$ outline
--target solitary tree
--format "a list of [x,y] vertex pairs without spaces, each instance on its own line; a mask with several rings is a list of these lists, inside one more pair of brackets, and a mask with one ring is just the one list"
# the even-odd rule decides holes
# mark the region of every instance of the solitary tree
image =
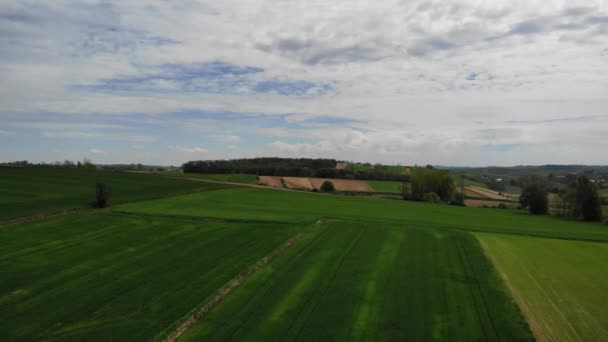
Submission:
[[93,208],[105,208],[109,206],[110,194],[108,189],[105,184],[105,183],[98,182],[96,185],[96,195],[95,199],[92,203]]
[[544,215],[548,213],[548,196],[547,192],[543,186],[539,184],[531,183],[524,188],[520,197],[520,203],[523,208],[527,208],[531,214],[540,215]]
[[401,194],[403,199],[405,200],[409,200],[411,197],[411,185],[405,182],[404,181],[401,185]]
[[602,217],[601,201],[598,193],[597,186],[589,181],[589,179],[585,176],[579,176],[576,181],[576,188],[574,198],[575,200],[573,216],[578,219],[582,219],[586,221],[600,221]]
[[334,184],[333,183],[329,181],[325,181],[321,186],[320,190],[323,192],[334,192],[335,190]]

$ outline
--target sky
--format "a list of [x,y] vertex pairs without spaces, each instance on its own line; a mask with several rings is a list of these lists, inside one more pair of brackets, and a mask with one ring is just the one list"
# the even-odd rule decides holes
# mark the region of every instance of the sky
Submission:
[[421,164],[461,166],[567,164],[608,164],[608,1],[501,0],[409,1],[312,0],[132,1],[55,1],[0,0],[0,161],[27,160],[34,162],[90,159],[96,163],[140,163],[158,165],[179,165],[190,160],[269,156],[331,158],[342,160],[408,165]]

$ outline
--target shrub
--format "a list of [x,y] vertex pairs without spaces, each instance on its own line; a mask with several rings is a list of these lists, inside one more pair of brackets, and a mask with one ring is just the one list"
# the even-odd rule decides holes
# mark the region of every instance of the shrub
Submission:
[[538,215],[544,215],[548,213],[548,194],[543,185],[531,183],[524,188],[520,197],[520,204],[522,208],[527,208],[531,214]]
[[335,190],[334,184],[333,183],[329,181],[325,181],[321,186],[320,190],[323,192],[334,192]]
[[433,192],[429,192],[423,196],[423,200],[432,203],[439,203],[441,202],[441,198],[437,194]]
[[504,203],[499,203],[497,207],[497,208],[502,209],[508,209],[508,206]]
[[97,208],[105,208],[109,206],[110,194],[110,193],[105,183],[98,182],[96,185],[96,194],[95,199],[91,204],[92,207]]

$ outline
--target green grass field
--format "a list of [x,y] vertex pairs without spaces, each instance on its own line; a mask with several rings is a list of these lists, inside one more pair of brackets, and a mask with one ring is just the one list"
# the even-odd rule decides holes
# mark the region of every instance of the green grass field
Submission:
[[378,192],[395,193],[401,193],[402,182],[382,181],[366,181],[374,190]]
[[197,305],[203,302],[230,279],[268,253],[297,231],[298,226],[275,223],[216,222],[187,218],[131,215],[101,211],[67,215],[33,223],[21,224],[0,230],[0,335],[2,341],[47,340],[117,340],[122,341],[149,340],[163,331]]
[[154,175],[58,168],[28,167],[0,167],[0,221],[21,217],[86,207],[94,199],[96,182],[105,182],[111,191],[111,200],[114,204],[161,197],[195,191],[202,189],[216,189],[230,187],[225,185],[174,179]]
[[160,174],[164,175],[188,178],[196,178],[217,181],[229,182],[249,184],[258,184],[257,176],[252,174],[203,174],[193,173],[171,172],[165,172]]
[[315,194],[311,193],[249,188],[233,188],[207,192],[195,193],[171,198],[120,205],[116,209],[145,213],[161,213],[183,215],[197,215],[206,217],[274,220],[303,223],[310,223],[320,216],[340,218],[350,220],[371,220],[375,222],[394,221],[421,228],[435,228],[515,234],[530,236],[556,237],[564,239],[577,239],[595,241],[608,241],[608,230],[605,225],[590,223],[567,221],[552,217],[531,216],[524,212],[462,207],[396,200],[389,200],[348,196]]
[[415,340],[524,340],[532,338],[518,311],[485,258],[475,239],[469,233],[457,233],[386,225],[381,227],[367,222],[331,221],[308,236],[306,241],[254,277],[248,283],[188,332],[183,340],[202,341],[239,340],[250,339],[269,341],[294,340],[308,341],[323,340],[356,341]]
[[608,257],[608,244],[600,243],[546,239],[501,235],[476,234],[493,258],[515,293],[521,306],[537,335],[545,340],[596,341],[608,341],[608,277],[606,272]]
[[[530,331],[519,309],[527,316],[537,337],[549,336],[556,340],[607,340],[604,303],[608,298],[608,285],[603,275],[608,253],[608,229],[607,225],[568,221],[552,217],[532,216],[519,211],[470,208],[394,200],[217,185],[142,174],[102,173],[60,169],[35,174],[46,169],[28,169],[22,174],[0,170],[5,173],[0,185],[18,195],[1,197],[14,217],[44,213],[78,203],[101,173],[123,202],[105,210],[88,210],[0,228],[0,340],[146,340],[163,338],[203,305],[229,281],[299,232],[306,232],[302,239],[262,268],[188,331],[183,340],[503,340],[531,340]],[[24,195],[19,196],[18,184],[24,184]],[[303,231],[323,218],[324,223]]]

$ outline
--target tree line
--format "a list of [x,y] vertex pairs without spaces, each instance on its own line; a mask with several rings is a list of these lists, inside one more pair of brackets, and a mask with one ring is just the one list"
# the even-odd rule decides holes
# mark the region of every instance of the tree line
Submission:
[[217,174],[252,174],[268,176],[301,177],[331,178],[338,179],[378,180],[408,182],[410,176],[380,171],[373,170],[365,171],[360,170],[354,171],[348,168],[344,169],[336,169],[337,161],[333,159],[286,158],[274,158],[267,158],[237,159],[229,160],[211,160],[191,161],[182,165],[183,173],[190,173]]
[[[601,204],[602,200],[599,195],[597,184],[591,182],[589,178],[584,175],[568,177],[568,181],[565,188],[558,189],[557,194],[558,199],[557,210],[558,215],[574,219],[588,221],[601,221],[603,216]],[[525,184],[520,199],[520,206],[529,210],[531,214],[543,215],[549,213],[549,202],[548,197],[550,185],[544,182],[540,178],[536,178]]]

